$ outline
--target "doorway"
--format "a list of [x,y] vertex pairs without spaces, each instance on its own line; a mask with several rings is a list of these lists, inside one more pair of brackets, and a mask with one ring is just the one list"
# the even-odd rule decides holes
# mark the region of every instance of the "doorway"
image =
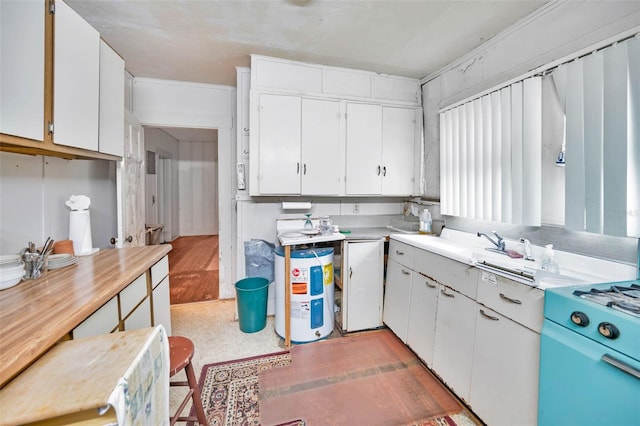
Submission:
[[218,299],[219,268],[218,211],[218,141],[216,129],[164,128],[145,128],[145,136],[149,135],[146,149],[153,152],[157,162],[154,176],[147,175],[147,219],[155,219],[155,223],[164,225],[162,236],[164,242],[170,242],[173,247],[169,255],[169,267],[171,304],[175,304]]

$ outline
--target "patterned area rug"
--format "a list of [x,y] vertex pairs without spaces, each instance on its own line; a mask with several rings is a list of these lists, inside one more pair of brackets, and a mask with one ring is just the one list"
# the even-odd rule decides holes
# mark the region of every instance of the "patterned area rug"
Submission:
[[[204,409],[209,425],[214,426],[259,425],[258,382],[258,372],[268,369],[288,365],[291,360],[290,352],[278,353],[226,362],[204,365],[199,382]],[[285,423],[289,426],[302,426],[306,424],[301,419]]]

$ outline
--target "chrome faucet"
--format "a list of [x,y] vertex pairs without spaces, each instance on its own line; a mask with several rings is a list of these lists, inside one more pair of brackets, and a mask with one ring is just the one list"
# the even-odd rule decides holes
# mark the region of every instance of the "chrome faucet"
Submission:
[[497,239],[497,240],[492,239],[490,236],[484,233],[478,232],[477,235],[479,237],[483,236],[487,238],[490,242],[496,246],[496,249],[489,249],[487,250],[495,251],[503,253],[505,253],[505,244],[504,240],[496,231],[492,231],[492,235],[493,233]]

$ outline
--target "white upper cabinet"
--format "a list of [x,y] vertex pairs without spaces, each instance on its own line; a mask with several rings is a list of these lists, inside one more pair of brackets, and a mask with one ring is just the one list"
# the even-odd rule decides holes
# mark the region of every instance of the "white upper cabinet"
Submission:
[[125,79],[124,60],[112,49],[104,42],[104,41],[100,41],[100,76],[99,80],[100,84],[99,99],[99,151],[105,153],[123,157],[124,141],[124,92]]
[[344,193],[344,173],[340,125],[341,123],[340,102],[331,100],[302,99],[302,126],[301,131],[302,153],[302,194],[319,195],[339,195]]
[[251,191],[252,195],[297,195],[301,194],[318,195],[338,195],[344,193],[340,151],[340,103],[336,101],[309,99],[286,95],[260,94],[257,112],[257,143],[252,152],[259,151],[257,165],[254,157],[250,169],[252,176],[252,190],[257,186],[258,192]]
[[419,146],[416,140],[416,109],[410,108],[381,106],[376,104],[361,104],[349,103],[347,107],[347,159],[346,194],[351,195],[375,195],[406,196],[414,193],[416,146]]
[[381,195],[410,195],[414,193],[414,183],[415,161],[419,158],[415,151],[415,147],[420,147],[417,138],[417,129],[416,108],[388,107],[384,106],[382,112],[382,163],[383,173],[381,183]]
[[419,193],[418,181],[421,132],[420,93],[418,79],[382,75],[368,71],[339,68],[252,55],[251,64],[251,86],[250,183],[249,191],[251,195],[394,196],[408,196]]
[[61,1],[56,1],[54,43],[54,143],[98,152],[99,106],[100,76],[99,72],[100,56],[100,37],[98,32],[67,5]]
[[346,194],[351,195],[367,195],[380,193],[382,173],[382,106],[375,104],[364,104],[348,103],[347,110],[346,138],[347,142],[346,153],[347,170],[346,181]]
[[[259,151],[257,164],[251,163],[251,173],[255,175],[258,191],[254,195],[296,194],[300,194],[301,152],[300,136],[301,122],[301,98],[294,96],[288,96],[265,94],[260,94],[257,112],[251,116],[256,116],[258,123],[257,130],[259,141],[259,148],[251,149],[254,154]],[[251,185],[253,196],[256,185]]]
[[45,13],[44,1],[34,1],[2,0],[0,4],[0,50],[1,54],[0,65],[0,133],[42,141],[44,134],[44,91],[45,55],[44,51]]

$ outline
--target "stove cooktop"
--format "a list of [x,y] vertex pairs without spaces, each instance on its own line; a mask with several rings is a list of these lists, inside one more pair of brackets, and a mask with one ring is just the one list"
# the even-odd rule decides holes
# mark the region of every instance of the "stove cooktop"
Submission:
[[614,285],[605,289],[592,288],[588,290],[575,290],[573,293],[574,295],[620,311],[640,318],[640,285],[636,284],[632,284],[627,286],[621,285]]

